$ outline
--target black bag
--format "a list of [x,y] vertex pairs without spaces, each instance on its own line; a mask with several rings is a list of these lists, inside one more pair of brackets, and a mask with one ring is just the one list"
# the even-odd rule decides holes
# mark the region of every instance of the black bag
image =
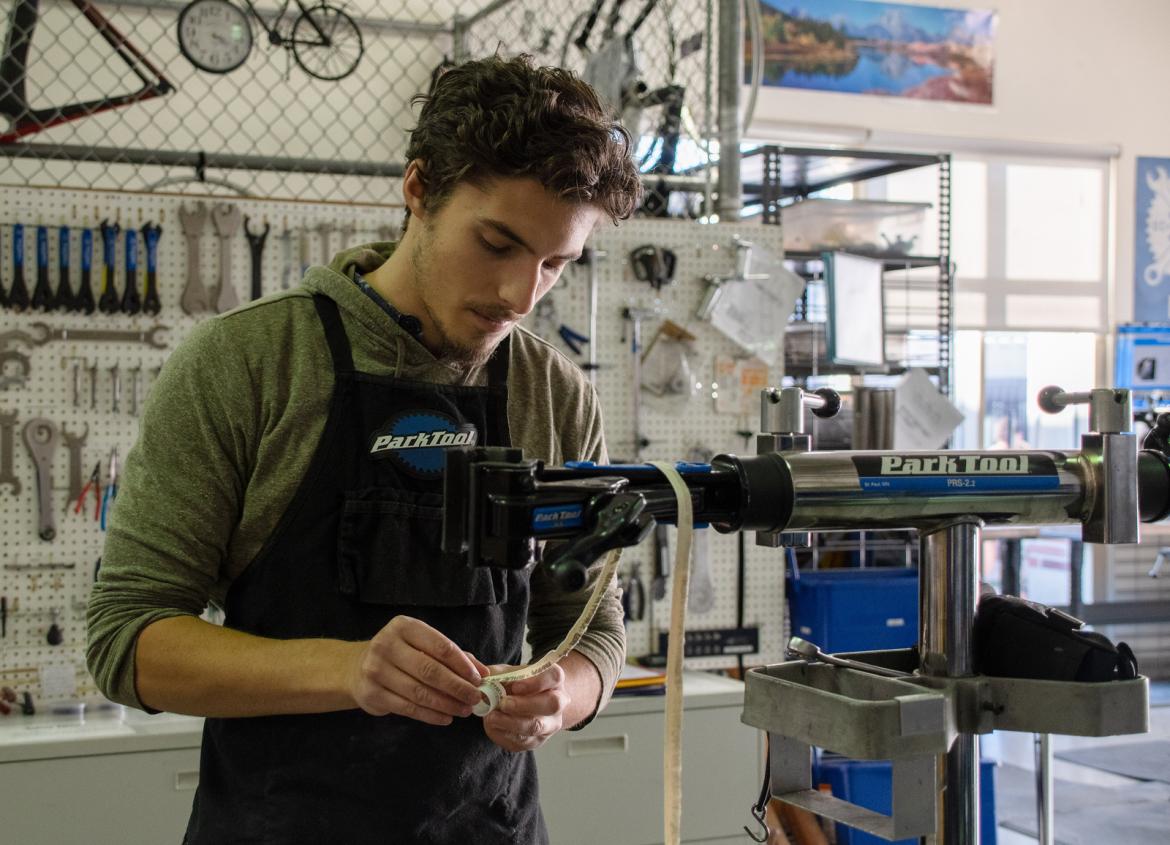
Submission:
[[1092,682],[1133,679],[1138,676],[1137,661],[1128,645],[1120,641],[1116,646],[1102,634],[1084,629],[1082,621],[1057,609],[1011,596],[988,595],[979,602],[974,627],[976,671],[983,675],[1046,680]]

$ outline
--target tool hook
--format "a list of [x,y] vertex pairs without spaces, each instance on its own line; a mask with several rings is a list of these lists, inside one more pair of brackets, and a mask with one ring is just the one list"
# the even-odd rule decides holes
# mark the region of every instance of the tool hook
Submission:
[[762,835],[758,835],[751,830],[747,825],[742,826],[745,832],[752,840],[758,843],[766,843],[770,835],[770,829],[765,820],[766,810],[763,806],[757,805],[751,808],[750,812],[762,830]]

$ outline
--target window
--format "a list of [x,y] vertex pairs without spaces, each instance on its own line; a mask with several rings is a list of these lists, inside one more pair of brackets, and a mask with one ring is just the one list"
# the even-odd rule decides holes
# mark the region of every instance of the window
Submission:
[[[1107,332],[1109,162],[1105,160],[1074,160],[992,156],[962,156],[952,159],[952,258],[955,274],[955,325],[960,328],[996,330],[1048,330],[1071,329]],[[865,198],[938,203],[938,168],[922,168],[867,182],[861,185]],[[937,209],[931,209],[924,249],[937,250]]]

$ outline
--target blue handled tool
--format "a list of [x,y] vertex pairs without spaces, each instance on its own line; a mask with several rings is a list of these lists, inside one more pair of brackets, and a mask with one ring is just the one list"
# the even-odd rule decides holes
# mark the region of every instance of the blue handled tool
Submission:
[[31,303],[33,308],[48,312],[54,310],[55,304],[52,289],[49,282],[49,264],[48,231],[47,226],[36,226],[36,263],[37,279]]
[[118,459],[118,451],[116,446],[111,453],[109,464],[109,479],[102,496],[100,519],[100,526],[102,531],[107,530],[108,517],[117,495]]
[[132,228],[127,228],[125,236],[125,284],[121,304],[121,312],[128,314],[138,314],[141,310],[141,302],[138,287],[137,275],[138,259],[138,232]]
[[58,265],[59,279],[55,299],[57,307],[63,310],[71,312],[77,310],[75,298],[70,283],[70,230],[68,226],[63,225],[59,227],[58,240],[58,252],[59,258]]
[[30,299],[24,276],[24,228],[22,224],[13,224],[13,259],[14,279],[8,297],[8,304],[11,309],[18,312],[28,310]]
[[93,229],[86,228],[81,233],[81,272],[79,289],[74,301],[74,310],[88,314],[92,314],[95,309],[95,300],[92,288],[91,278],[93,258]]
[[104,219],[100,225],[103,247],[103,266],[100,297],[98,303],[98,309],[104,314],[112,314],[118,312],[120,303],[116,288],[115,271],[117,238],[120,231],[120,225],[116,223],[110,224]]
[[146,255],[146,282],[145,293],[142,308],[143,313],[151,315],[157,315],[161,309],[157,285],[157,267],[158,245],[162,232],[162,225],[154,225],[149,222],[141,229]]

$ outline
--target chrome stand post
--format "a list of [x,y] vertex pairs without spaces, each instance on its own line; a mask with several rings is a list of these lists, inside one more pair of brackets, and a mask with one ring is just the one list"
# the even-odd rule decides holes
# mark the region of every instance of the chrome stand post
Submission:
[[[979,589],[982,524],[979,520],[963,520],[923,534],[920,540],[920,614],[919,645],[921,670],[924,674],[954,678],[974,675],[973,625]],[[980,840],[979,803],[980,782],[978,736],[961,732],[945,757],[940,758],[940,791],[937,803],[939,814],[934,845],[978,845]]]
[[1037,800],[1038,834],[1039,845],[1054,845],[1054,836],[1053,754],[1050,734],[1037,732],[1034,737]]

